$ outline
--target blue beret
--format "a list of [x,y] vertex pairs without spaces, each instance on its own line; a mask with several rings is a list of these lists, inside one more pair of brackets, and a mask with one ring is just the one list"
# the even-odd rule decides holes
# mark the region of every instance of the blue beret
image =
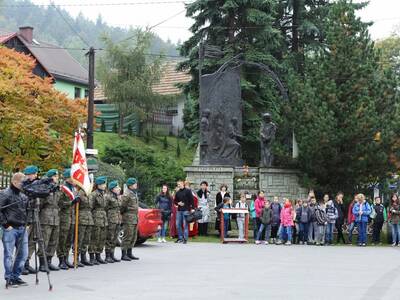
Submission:
[[27,166],[24,170],[24,174],[26,175],[30,175],[38,173],[38,171],[39,171],[37,166],[31,165],[29,166]]
[[58,175],[58,170],[56,169],[49,169],[51,170],[47,171],[46,176],[47,177],[49,178],[54,176],[57,175]]
[[108,189],[111,190],[118,186],[118,181],[114,180],[116,181],[111,181],[108,185]]
[[65,169],[63,173],[63,177],[66,179],[70,178],[71,176],[71,169]]
[[107,181],[107,177],[105,176],[99,176],[101,177],[97,177],[95,181],[96,186],[97,185],[101,185],[106,183]]
[[137,179],[135,178],[128,178],[128,181],[127,179],[126,184],[128,187],[137,183]]

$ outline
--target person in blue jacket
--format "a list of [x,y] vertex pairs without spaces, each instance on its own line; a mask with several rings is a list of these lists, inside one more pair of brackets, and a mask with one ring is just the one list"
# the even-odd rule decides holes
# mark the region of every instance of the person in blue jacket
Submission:
[[354,205],[352,211],[352,212],[355,217],[355,222],[357,223],[359,232],[358,239],[358,246],[366,246],[367,242],[367,230],[368,218],[371,213],[371,208],[370,204],[366,201],[365,196],[364,194],[358,194],[356,197],[357,201]]

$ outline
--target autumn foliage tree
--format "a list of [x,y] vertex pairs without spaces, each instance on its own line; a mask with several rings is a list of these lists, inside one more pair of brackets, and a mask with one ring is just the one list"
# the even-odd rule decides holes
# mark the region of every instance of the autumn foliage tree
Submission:
[[71,159],[72,153],[72,144],[74,131],[78,126],[78,124],[86,119],[85,112],[85,102],[78,100],[71,101],[64,95],[54,89],[50,78],[42,79],[32,73],[35,63],[34,59],[28,56],[0,46],[0,167],[11,170],[18,170],[29,164],[35,164],[44,169],[60,167]]

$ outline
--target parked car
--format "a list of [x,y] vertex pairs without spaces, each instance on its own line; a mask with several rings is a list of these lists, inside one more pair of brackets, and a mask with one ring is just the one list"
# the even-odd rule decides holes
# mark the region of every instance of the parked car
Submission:
[[[161,218],[161,213],[159,209],[149,208],[146,204],[139,202],[139,212],[138,233],[138,237],[135,245],[143,244],[147,239],[154,237],[161,227],[162,223]],[[121,244],[124,233],[121,227],[118,237],[118,243]]]

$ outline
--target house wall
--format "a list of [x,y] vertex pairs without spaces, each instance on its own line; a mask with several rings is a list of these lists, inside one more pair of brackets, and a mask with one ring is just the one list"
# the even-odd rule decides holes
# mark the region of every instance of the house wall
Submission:
[[185,100],[185,95],[182,94],[179,98],[177,102],[177,115],[173,116],[172,123],[172,130],[174,135],[177,135],[178,131],[180,131],[182,130],[184,125],[183,122],[183,112]]
[[89,89],[88,88],[87,86],[78,84],[79,83],[73,83],[61,80],[56,80],[55,85],[54,83],[54,88],[59,91],[66,94],[68,98],[73,99],[75,99],[75,88],[80,88],[80,97],[77,98],[84,98],[85,96],[85,90]]

